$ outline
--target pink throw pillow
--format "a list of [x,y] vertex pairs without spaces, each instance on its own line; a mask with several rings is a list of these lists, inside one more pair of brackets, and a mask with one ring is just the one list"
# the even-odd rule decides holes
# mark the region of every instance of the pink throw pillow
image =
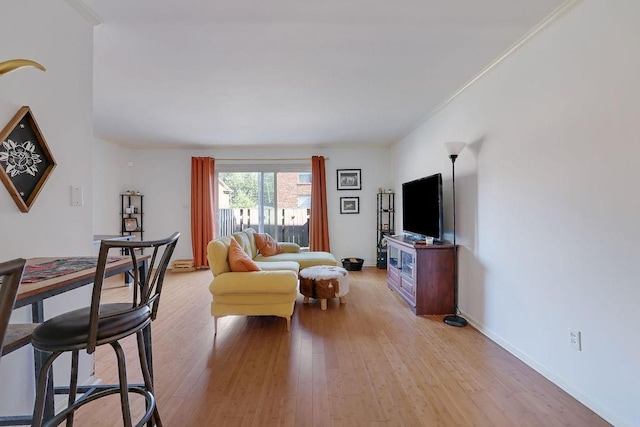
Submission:
[[285,252],[281,246],[271,235],[264,233],[255,233],[254,235],[257,247],[260,253],[264,256],[270,256]]
[[231,271],[236,272],[240,272],[261,271],[261,269],[249,256],[242,248],[233,237],[230,242],[229,250],[228,255],[229,263]]

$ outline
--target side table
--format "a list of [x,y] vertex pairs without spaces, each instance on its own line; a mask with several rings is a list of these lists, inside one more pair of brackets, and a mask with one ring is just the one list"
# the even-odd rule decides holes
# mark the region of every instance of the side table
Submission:
[[318,265],[320,266],[313,266],[302,269],[299,273],[300,283],[300,292],[305,296],[303,302],[308,304],[309,298],[320,299],[322,311],[327,309],[327,298],[339,298],[342,305],[346,303],[345,295],[349,292],[349,277],[346,269],[338,266]]

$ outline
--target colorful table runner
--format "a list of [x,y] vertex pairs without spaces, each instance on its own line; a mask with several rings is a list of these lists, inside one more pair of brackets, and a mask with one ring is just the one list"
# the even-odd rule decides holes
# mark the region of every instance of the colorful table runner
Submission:
[[[96,257],[70,257],[66,258],[60,258],[39,264],[27,265],[25,269],[21,283],[32,283],[53,278],[83,270],[96,267],[98,258]],[[109,264],[127,257],[108,257]]]

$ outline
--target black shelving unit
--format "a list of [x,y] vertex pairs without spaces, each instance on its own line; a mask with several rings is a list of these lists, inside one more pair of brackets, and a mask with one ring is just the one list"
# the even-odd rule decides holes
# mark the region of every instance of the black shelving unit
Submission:
[[144,207],[143,202],[144,196],[141,194],[120,194],[121,200],[121,209],[120,213],[121,217],[121,235],[135,235],[137,240],[144,240]]
[[387,246],[385,237],[394,234],[395,220],[395,193],[391,192],[379,192],[377,195],[377,249],[376,247],[377,259],[376,264],[378,268],[387,269]]

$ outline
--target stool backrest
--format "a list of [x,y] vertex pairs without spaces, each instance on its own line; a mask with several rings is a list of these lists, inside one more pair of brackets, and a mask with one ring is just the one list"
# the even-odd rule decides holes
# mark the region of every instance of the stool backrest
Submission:
[[25,266],[26,260],[21,258],[0,263],[0,276],[1,280],[0,287],[0,354],[2,354],[2,346],[11,315],[15,302],[18,290]]
[[[97,338],[98,326],[100,318],[100,303],[103,284],[109,256],[117,255],[109,252],[114,249],[120,250],[120,254],[130,257],[133,267],[132,275],[133,279],[131,285],[133,289],[132,303],[130,311],[150,309],[149,321],[154,320],[157,314],[165,273],[179,237],[180,233],[176,232],[167,238],[150,241],[132,241],[102,240],[100,248],[92,296],[87,352],[91,353],[95,350]],[[137,265],[144,249],[151,250],[151,255],[146,262],[146,274],[142,278]]]

